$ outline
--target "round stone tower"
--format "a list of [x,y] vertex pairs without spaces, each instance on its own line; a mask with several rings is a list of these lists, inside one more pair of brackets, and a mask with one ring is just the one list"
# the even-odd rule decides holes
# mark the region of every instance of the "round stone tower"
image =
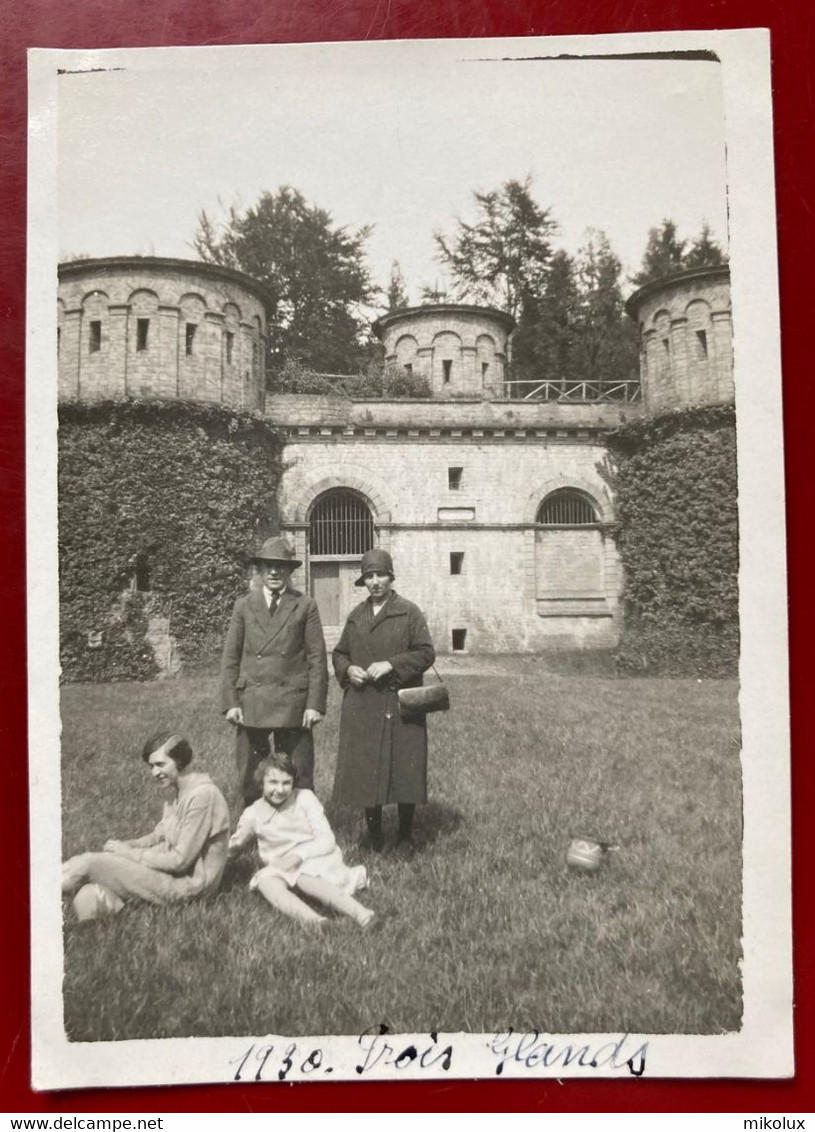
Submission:
[[156,257],[112,257],[72,261],[59,265],[58,319],[59,391],[60,400],[95,400],[137,397],[191,400],[250,410],[263,409],[268,299],[261,284],[243,273],[214,264]]
[[652,415],[688,406],[732,402],[734,398],[730,287],[729,267],[722,266],[688,270],[653,281],[635,292],[627,301],[626,308],[640,329],[640,364],[642,396],[646,412]]
[[481,397],[486,392],[503,397],[508,339],[516,324],[510,316],[494,308],[444,303],[399,310],[383,315],[372,327],[385,346],[386,361],[427,377],[434,397]]

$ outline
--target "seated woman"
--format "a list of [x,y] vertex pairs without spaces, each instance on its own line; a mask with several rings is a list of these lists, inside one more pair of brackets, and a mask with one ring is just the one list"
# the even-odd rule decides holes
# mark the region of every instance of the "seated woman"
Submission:
[[63,864],[62,894],[73,895],[73,908],[81,921],[119,912],[127,901],[136,900],[159,904],[186,900],[218,890],[226,862],[229,833],[229,812],[224,797],[207,774],[191,771],[192,750],[187,740],[169,731],[156,733],[145,743],[141,756],[150,768],[154,779],[167,793],[162,819],[149,835],[128,841],[107,840],[101,852],[88,852],[71,858]]

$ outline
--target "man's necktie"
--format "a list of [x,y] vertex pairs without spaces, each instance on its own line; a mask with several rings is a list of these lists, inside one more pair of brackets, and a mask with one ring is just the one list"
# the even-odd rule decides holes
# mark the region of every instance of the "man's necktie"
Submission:
[[273,594],[270,596],[269,611],[270,618],[274,616],[278,605],[279,599],[277,594]]

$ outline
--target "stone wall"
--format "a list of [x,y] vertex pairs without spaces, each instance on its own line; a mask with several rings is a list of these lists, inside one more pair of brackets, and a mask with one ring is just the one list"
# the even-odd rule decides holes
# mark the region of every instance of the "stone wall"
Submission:
[[499,388],[505,380],[508,337],[515,325],[514,320],[502,312],[491,308],[453,304],[435,304],[393,312],[380,318],[373,327],[383,343],[387,362],[407,367],[427,377],[434,396],[480,396],[484,387]]
[[393,400],[351,399],[339,396],[276,394],[267,398],[266,414],[270,422],[277,427],[305,433],[322,431],[324,435],[352,430],[362,436],[384,430],[396,431],[406,436],[466,432],[503,439],[508,437],[531,438],[540,433],[554,439],[580,439],[641,418],[644,409],[641,403],[515,401],[474,399]]
[[260,285],[240,273],[216,265],[157,258],[123,257],[114,259],[82,260],[60,265],[58,310],[59,396],[61,400],[96,400],[132,397],[178,398],[252,410],[262,409],[264,402],[266,338],[266,304]]
[[[364,442],[316,436],[299,442],[291,438],[285,450],[287,467],[278,492],[282,524],[306,564],[294,583],[309,588],[308,517],[313,502],[331,488],[348,488],[362,495],[373,513],[378,542],[394,555],[398,590],[424,609],[439,652],[453,649],[453,630],[466,630],[465,651],[532,651],[553,646],[593,647],[614,645],[619,631],[621,575],[618,556],[608,524],[613,521],[613,503],[602,470],[606,456],[602,443],[538,439],[478,442],[473,436],[413,442],[383,435]],[[552,491],[573,487],[591,501],[598,519],[596,527],[544,528],[535,522],[540,504]],[[358,558],[341,564],[345,580],[343,614],[351,601],[364,598],[364,591],[350,589]],[[451,573],[452,554],[463,555],[460,573]],[[337,627],[329,627],[329,640],[336,637]]]

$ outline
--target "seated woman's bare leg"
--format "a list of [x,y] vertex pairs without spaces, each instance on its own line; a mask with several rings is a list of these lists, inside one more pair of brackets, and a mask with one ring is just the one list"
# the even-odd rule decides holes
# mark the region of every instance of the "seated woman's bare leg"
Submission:
[[362,926],[366,926],[374,917],[374,912],[361,904],[353,897],[345,894],[333,884],[326,880],[301,874],[297,881],[297,887],[307,895],[336,910],[349,917]]
[[310,924],[323,923],[325,919],[316,912],[291,891],[285,881],[280,878],[261,874],[257,879],[257,888],[268,902],[274,907],[288,916],[301,922]]

